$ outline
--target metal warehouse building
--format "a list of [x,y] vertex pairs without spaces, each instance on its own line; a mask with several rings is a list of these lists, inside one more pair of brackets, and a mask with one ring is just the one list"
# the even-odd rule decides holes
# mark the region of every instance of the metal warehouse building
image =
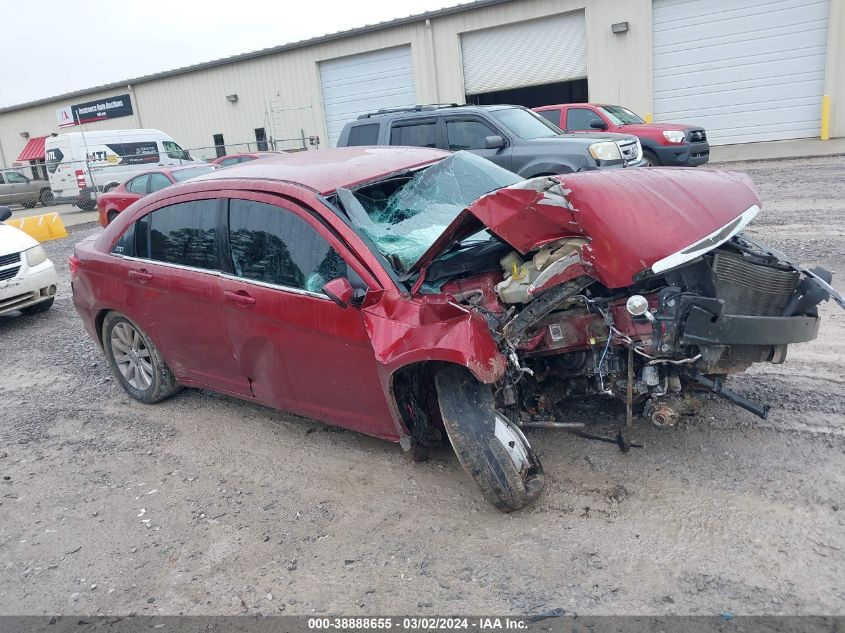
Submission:
[[220,152],[262,148],[270,142],[279,149],[333,146],[345,122],[372,110],[424,103],[518,103],[529,106],[586,100],[621,104],[656,120],[703,124],[713,145],[808,137],[845,136],[845,2],[836,0],[480,0],[472,3],[15,106],[0,109],[0,166],[35,164],[43,160],[44,137],[80,119],[85,129],[159,128],[206,159]]

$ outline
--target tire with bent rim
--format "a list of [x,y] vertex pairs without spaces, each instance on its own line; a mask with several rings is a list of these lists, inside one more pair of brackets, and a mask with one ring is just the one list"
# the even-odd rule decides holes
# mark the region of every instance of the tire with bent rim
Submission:
[[495,403],[490,386],[480,382],[464,367],[452,366],[440,370],[434,378],[443,423],[461,466],[475,481],[488,501],[503,512],[515,511],[534,501],[543,489],[544,479],[542,465],[519,428],[495,409]]
[[138,326],[119,313],[111,312],[104,319],[102,330],[102,343],[110,368],[128,394],[138,401],[151,404],[167,399],[179,391],[180,387],[155,346],[149,338]]

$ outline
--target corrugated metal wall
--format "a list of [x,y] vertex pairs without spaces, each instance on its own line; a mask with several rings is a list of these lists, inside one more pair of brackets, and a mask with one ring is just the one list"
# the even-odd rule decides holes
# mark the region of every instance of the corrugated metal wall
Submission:
[[[279,138],[319,135],[324,142],[327,136],[320,84],[319,62],[339,57],[402,45],[411,44],[417,102],[464,102],[461,43],[463,33],[574,11],[584,10],[587,35],[587,60],[590,100],[621,103],[643,114],[652,110],[651,25],[651,0],[519,0],[468,10],[408,24],[404,24],[228,64],[139,83],[133,86],[134,116],[86,125],[86,129],[111,129],[135,127],[156,127],[170,134],[188,148],[213,146],[212,134],[223,134],[227,145],[255,140],[254,128],[265,128],[268,135]],[[0,162],[12,163],[27,142],[19,133],[27,131],[31,137],[58,132],[54,111],[60,106],[129,92],[124,86],[42,105],[0,114]],[[825,87],[834,104],[833,135],[845,134],[845,108],[836,109],[836,104],[845,100],[844,64],[833,64],[841,57],[842,37],[829,37],[828,69]],[[843,33],[843,12],[832,2],[831,31],[836,35]],[[611,33],[610,24],[628,21],[628,32],[618,35]],[[237,103],[228,102],[225,95],[238,94]]]

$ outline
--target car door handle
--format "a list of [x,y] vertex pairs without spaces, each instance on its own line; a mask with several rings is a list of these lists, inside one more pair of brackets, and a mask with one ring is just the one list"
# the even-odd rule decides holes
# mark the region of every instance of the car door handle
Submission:
[[224,293],[224,298],[242,307],[255,304],[257,300],[244,291],[228,291],[227,289]]
[[148,272],[144,269],[138,270],[128,270],[128,277],[138,281],[144,283],[153,279],[153,275]]

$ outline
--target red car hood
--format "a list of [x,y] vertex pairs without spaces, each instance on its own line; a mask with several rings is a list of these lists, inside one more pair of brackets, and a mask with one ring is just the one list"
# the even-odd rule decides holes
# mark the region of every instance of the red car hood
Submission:
[[412,272],[421,270],[453,244],[485,227],[522,254],[564,236],[580,236],[588,239],[581,256],[593,276],[609,288],[625,287],[632,284],[635,275],[658,264],[661,270],[689,260],[727,240],[751,219],[761,204],[749,178],[743,174],[691,168],[642,168],[594,172],[536,178],[494,191],[481,197],[460,213],[413,267]]

